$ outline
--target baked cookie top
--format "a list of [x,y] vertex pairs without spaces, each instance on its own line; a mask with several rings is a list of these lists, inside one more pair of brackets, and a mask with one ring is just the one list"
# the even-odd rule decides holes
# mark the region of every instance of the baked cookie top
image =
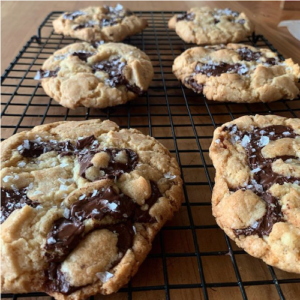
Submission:
[[228,44],[226,45],[221,45],[190,48],[175,59],[173,66],[173,72],[178,79],[185,85],[198,93],[203,93],[209,100],[252,103],[253,102],[270,102],[282,99],[295,99],[299,93],[299,86],[300,70],[299,65],[294,63],[292,59],[288,59],[281,61],[277,54],[267,49],[259,49],[248,45],[238,44]]
[[254,31],[254,25],[245,14],[233,11],[227,8],[225,9],[221,9],[206,7],[196,7],[191,9],[185,14],[175,15],[170,19],[168,24],[170,29],[175,29],[176,33],[187,43],[194,43],[199,45],[204,44],[216,44],[242,41]]
[[212,198],[213,213],[219,226],[223,229],[230,238],[251,255],[263,259],[266,263],[287,271],[300,273],[300,145],[300,119],[292,119],[271,115],[264,116],[258,115],[254,116],[245,116],[223,125],[215,130],[213,139],[210,149],[210,156],[216,169],[215,185]]
[[107,6],[90,7],[73,12],[67,12],[63,14],[53,22],[54,31],[59,34],[73,37],[90,42],[95,41],[118,42],[123,40],[128,36],[136,34],[140,32],[147,27],[147,21],[136,16],[130,11],[118,3],[115,7]]
[[136,47],[120,43],[92,44],[83,42],[69,45],[57,51],[45,61],[42,67],[35,78],[41,81],[42,86],[47,94],[63,106],[73,109],[79,106],[102,108],[123,104],[133,99],[142,94],[147,90],[154,75],[152,64],[148,56]]
[[35,127],[31,131],[19,133],[2,142],[1,201],[2,285],[2,292],[22,293],[32,291],[46,292],[58,299],[84,299],[97,293],[108,294],[115,292],[133,276],[151,248],[152,240],[158,231],[180,206],[183,199],[182,182],[178,165],[167,149],[153,138],[145,135],[134,129],[119,129],[115,123],[110,121],[90,120],[77,122],[70,121],[54,123]]

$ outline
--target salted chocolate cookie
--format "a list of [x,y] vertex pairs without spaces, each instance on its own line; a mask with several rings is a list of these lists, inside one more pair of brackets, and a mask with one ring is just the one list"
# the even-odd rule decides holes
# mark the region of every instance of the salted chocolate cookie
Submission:
[[41,69],[37,74],[35,79],[40,80],[45,92],[51,97],[62,105],[68,108],[74,109],[79,106],[102,108],[123,104],[143,94],[148,88],[152,80],[154,74],[152,64],[148,56],[143,52],[137,48],[129,45],[118,43],[111,43],[94,45],[84,42],[69,45],[57,51],[45,61]]
[[151,248],[152,242],[156,234],[164,224],[179,208],[183,199],[182,182],[178,165],[167,149],[153,138],[145,135],[134,129],[121,129],[112,121],[90,120],[77,122],[69,121],[38,126],[30,131],[16,134],[1,143],[1,184],[1,263],[1,289],[5,293],[45,292],[57,299],[84,299],[97,293],[108,294],[115,292],[135,274]]
[[210,149],[210,156],[216,169],[215,185],[212,197],[213,214],[216,218],[217,223],[236,244],[253,256],[261,259],[268,264],[290,272],[300,273],[300,138],[300,119],[292,119],[271,115],[264,116],[258,115],[254,116],[245,116],[223,125],[215,130],[213,139]]
[[146,20],[138,17],[118,3],[115,7],[106,6],[90,7],[73,12],[67,12],[62,15],[53,22],[54,31],[59,34],[73,37],[90,42],[93,41],[118,42],[122,41],[127,37],[141,32],[148,25]]
[[175,15],[170,19],[168,24],[170,29],[175,29],[176,33],[187,43],[194,43],[199,45],[206,44],[217,44],[242,41],[247,38],[247,36],[251,35],[254,30],[254,25],[245,14],[233,11],[227,8],[225,9],[221,9],[206,7],[196,7],[191,9],[185,14]]
[[175,59],[173,66],[173,73],[184,85],[198,93],[203,93],[207,99],[212,100],[226,102],[251,103],[256,102],[271,102],[283,99],[293,99],[297,97],[299,93],[299,88],[300,70],[299,65],[294,63],[292,59],[281,60],[277,54],[267,49],[258,49],[247,45],[239,44],[222,45],[190,48]]

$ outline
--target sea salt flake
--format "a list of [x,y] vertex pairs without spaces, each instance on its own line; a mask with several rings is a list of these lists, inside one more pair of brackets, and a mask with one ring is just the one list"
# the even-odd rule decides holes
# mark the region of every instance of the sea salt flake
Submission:
[[220,139],[218,139],[214,141],[216,142],[214,143],[219,144],[220,143]]
[[30,149],[30,147],[29,140],[24,140],[23,143],[23,147],[26,149]]
[[133,230],[136,235],[137,232],[135,225],[134,227],[133,225]]
[[96,190],[94,190],[92,196],[90,197],[93,197],[97,195],[98,191]]
[[260,223],[256,221],[251,227],[254,229],[258,228]]
[[233,126],[230,132],[230,134],[233,134],[237,132],[237,126]]
[[260,169],[262,168],[257,167],[259,168],[256,168],[252,170],[251,169],[251,173],[257,173],[262,170]]
[[99,211],[97,209],[93,209],[92,212],[92,214],[99,214]]
[[168,179],[172,179],[176,178],[176,175],[172,175],[169,171],[168,173],[164,174],[164,177]]
[[26,164],[26,162],[22,161],[20,161],[17,166],[20,167],[24,167]]
[[68,166],[68,164],[64,162],[60,164],[60,167],[64,167]]
[[40,195],[44,193],[42,191],[38,191],[38,190],[34,192],[33,195]]
[[249,136],[247,135],[245,135],[242,140],[241,143],[241,144],[243,147],[247,147],[247,146],[250,142],[251,141]]
[[270,141],[269,137],[265,136],[262,136],[260,139],[259,143],[258,141],[258,146],[262,147],[266,146],[269,142]]
[[292,134],[291,133],[287,131],[282,133],[284,136],[288,136]]
[[55,244],[56,242],[56,240],[52,237],[51,237],[47,239],[47,243],[50,244]]
[[59,178],[58,181],[63,184],[67,183],[66,182],[66,179],[62,178]]
[[67,208],[65,208],[63,214],[63,215],[67,220],[69,218],[70,214],[70,210]]
[[60,185],[60,190],[68,191],[66,190],[68,190],[68,186],[67,186],[63,184]]
[[107,207],[111,210],[113,211],[119,206],[115,203],[108,203]]
[[3,180],[5,182],[11,181],[10,180],[11,178],[12,180],[13,176],[10,176],[8,175],[4,177]]
[[82,199],[86,198],[86,194],[81,195],[78,199],[80,200],[84,200]]
[[96,273],[96,275],[100,280],[103,283],[107,282],[108,280],[114,276],[112,273],[106,271],[104,272],[100,272]]

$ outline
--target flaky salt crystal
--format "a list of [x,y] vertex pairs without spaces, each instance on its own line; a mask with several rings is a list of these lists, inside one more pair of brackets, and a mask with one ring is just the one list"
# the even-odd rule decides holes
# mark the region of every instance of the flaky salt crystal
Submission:
[[260,138],[260,142],[259,140],[258,144],[261,148],[262,147],[266,146],[269,142],[269,137],[265,136],[263,136]]
[[47,243],[50,244],[55,244],[56,242],[56,240],[52,237],[51,237],[47,239]]
[[100,280],[103,283],[107,282],[108,280],[114,276],[112,273],[106,271],[104,272],[100,272],[96,273],[96,275]]

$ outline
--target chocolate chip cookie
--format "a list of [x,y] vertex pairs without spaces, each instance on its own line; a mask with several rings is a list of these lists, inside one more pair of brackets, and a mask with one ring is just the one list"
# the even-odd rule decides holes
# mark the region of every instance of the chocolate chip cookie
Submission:
[[68,108],[74,109],[79,106],[102,108],[123,104],[141,95],[147,90],[154,75],[152,64],[148,56],[143,52],[137,48],[129,45],[119,43],[93,44],[83,42],[69,45],[57,51],[45,61],[41,69],[37,74],[35,79],[40,80],[45,92],[51,97],[62,105]]
[[206,44],[217,44],[242,41],[254,31],[254,25],[247,16],[243,13],[236,12],[229,9],[221,9],[206,7],[196,7],[191,9],[187,12],[179,15],[175,15],[170,19],[168,24],[170,29],[175,29],[176,33],[187,43],[194,43],[199,45]]
[[90,120],[77,122],[71,121],[54,123],[36,127],[30,131],[19,133],[2,142],[1,198],[2,292],[7,293],[45,292],[57,299],[84,299],[97,293],[108,294],[115,292],[135,274],[151,248],[152,241],[158,231],[180,206],[183,199],[182,182],[178,165],[167,149],[153,138],[146,136],[134,129],[121,129],[112,121]]
[[207,99],[216,101],[249,103],[258,102],[270,102],[282,99],[295,99],[299,94],[299,86],[300,70],[299,65],[294,63],[292,59],[281,60],[277,54],[267,49],[258,49],[247,45],[239,44],[222,45],[190,48],[175,59],[173,66],[173,73],[184,85],[198,93],[203,93]]
[[118,3],[115,7],[107,6],[90,7],[72,12],[67,12],[60,16],[60,17],[53,21],[53,26],[56,33],[77,38],[88,42],[95,41],[118,42],[123,40],[127,37],[138,33],[147,27],[147,21],[134,15],[133,13]]
[[292,119],[271,115],[264,116],[257,115],[255,116],[245,116],[223,125],[215,130],[213,139],[210,149],[210,156],[216,169],[215,185],[212,197],[213,212],[218,224],[235,243],[251,255],[262,259],[268,264],[290,272],[300,273],[300,145],[300,119]]

